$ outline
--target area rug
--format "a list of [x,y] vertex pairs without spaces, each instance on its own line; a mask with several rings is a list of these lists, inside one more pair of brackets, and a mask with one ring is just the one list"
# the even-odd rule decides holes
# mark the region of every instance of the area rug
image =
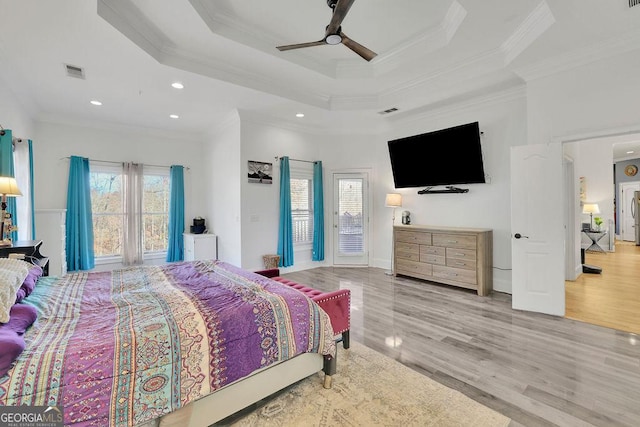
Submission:
[[235,427],[284,426],[315,426],[319,427],[338,426],[463,426],[486,427],[508,426],[510,419],[452,389],[438,383],[383,355],[353,341],[349,350],[344,350],[339,344],[338,363],[338,373],[334,375],[332,389],[322,389],[322,373],[312,376],[289,387],[277,394],[258,403],[253,410],[242,416],[216,425],[230,425]]

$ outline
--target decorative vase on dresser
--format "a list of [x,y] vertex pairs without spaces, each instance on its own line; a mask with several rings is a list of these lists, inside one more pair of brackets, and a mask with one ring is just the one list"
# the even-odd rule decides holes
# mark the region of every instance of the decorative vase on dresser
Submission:
[[394,229],[394,274],[407,276],[450,285],[476,290],[479,296],[487,296],[492,290],[492,229],[445,227],[410,225],[396,225]]

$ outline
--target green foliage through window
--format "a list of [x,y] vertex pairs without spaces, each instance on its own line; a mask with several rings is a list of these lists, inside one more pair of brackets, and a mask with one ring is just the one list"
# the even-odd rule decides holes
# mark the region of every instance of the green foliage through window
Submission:
[[[124,224],[127,220],[124,210],[123,191],[122,186],[123,178],[119,168],[109,167],[92,166],[90,177],[92,210],[94,230],[94,251],[96,257],[122,257],[122,244]],[[166,174],[158,173],[145,173],[143,181],[143,210],[142,214],[143,244],[143,252],[147,254],[167,251],[168,245],[169,180],[169,179],[168,170]]]

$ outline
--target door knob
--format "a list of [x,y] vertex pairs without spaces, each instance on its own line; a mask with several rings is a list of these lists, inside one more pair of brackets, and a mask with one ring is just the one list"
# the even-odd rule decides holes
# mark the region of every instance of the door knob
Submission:
[[525,238],[529,238],[528,236],[524,236],[519,233],[515,233],[514,236],[516,239]]

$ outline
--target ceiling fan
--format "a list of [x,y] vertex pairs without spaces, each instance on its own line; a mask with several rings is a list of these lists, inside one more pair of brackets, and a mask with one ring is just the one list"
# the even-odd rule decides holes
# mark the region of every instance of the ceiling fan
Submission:
[[324,38],[318,41],[281,46],[277,46],[277,50],[284,51],[322,45],[326,44],[331,45],[343,44],[367,61],[371,61],[378,54],[363,46],[346,36],[342,31],[341,24],[355,0],[327,0],[327,4],[333,11],[332,19],[326,29]]

